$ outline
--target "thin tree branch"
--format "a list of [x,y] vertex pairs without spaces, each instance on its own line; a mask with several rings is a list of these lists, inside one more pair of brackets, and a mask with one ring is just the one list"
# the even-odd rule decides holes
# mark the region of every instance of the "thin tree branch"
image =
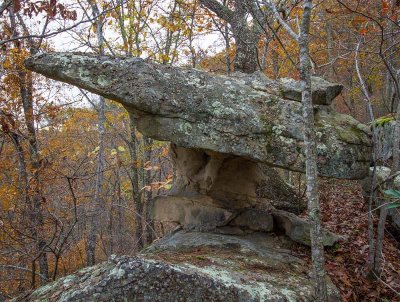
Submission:
[[278,11],[276,5],[270,0],[264,0],[263,3],[270,9],[273,14],[275,18],[279,23],[287,32],[294,40],[298,42],[299,40],[299,36],[286,22],[281,16]]

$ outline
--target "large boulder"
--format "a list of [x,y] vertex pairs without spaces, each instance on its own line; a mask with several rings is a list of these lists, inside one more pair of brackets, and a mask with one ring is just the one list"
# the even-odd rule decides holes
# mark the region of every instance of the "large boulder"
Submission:
[[[247,302],[270,301],[314,301],[314,283],[309,273],[311,269],[306,262],[290,254],[291,243],[277,236],[257,233],[239,237],[208,233],[186,232],[179,231],[154,244],[137,257],[112,257],[106,262],[79,271],[72,275],[60,279],[16,300],[21,302],[46,301],[50,302],[57,301],[70,302],[74,301],[96,302],[109,301],[120,302],[131,301],[168,302],[183,301],[187,302],[212,301],[238,301]],[[327,276],[329,301],[340,301],[340,294]]]
[[[321,78],[317,77],[311,77],[312,97],[312,103],[319,105],[331,105],[333,99],[341,93],[343,86],[339,84],[330,83]],[[285,78],[280,80],[280,92],[282,97],[293,100],[301,101],[302,95],[302,88],[300,82],[289,78]]]
[[392,156],[393,144],[393,131],[395,127],[396,123],[393,117],[381,117],[375,121],[375,129],[374,129],[376,137],[376,144],[375,151],[376,163],[384,165],[388,163]]
[[[209,150],[225,154],[230,154],[290,170],[304,172],[305,165],[301,103],[268,92],[259,85],[249,85],[239,77],[229,77],[214,75],[198,70],[166,66],[148,62],[135,58],[117,58],[87,54],[55,53],[34,55],[25,62],[27,68],[43,74],[51,78],[72,84],[121,103],[135,117],[138,129],[145,135],[155,139],[174,142],[181,147]],[[349,116],[338,113],[328,106],[315,106],[315,122],[317,133],[318,170],[321,175],[329,177],[359,179],[367,175],[370,158],[370,144],[369,129]],[[332,93],[330,85],[313,88],[317,91],[325,91],[326,100],[336,94],[337,87]]]

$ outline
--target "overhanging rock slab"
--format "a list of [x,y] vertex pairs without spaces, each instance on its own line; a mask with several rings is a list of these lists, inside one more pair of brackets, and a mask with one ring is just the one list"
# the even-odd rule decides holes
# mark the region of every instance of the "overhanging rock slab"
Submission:
[[[123,104],[136,120],[138,129],[145,135],[155,139],[173,142],[182,147],[209,150],[238,156],[291,170],[305,172],[305,162],[303,146],[303,128],[301,103],[267,92],[258,85],[253,85],[242,78],[214,75],[198,70],[173,67],[148,62],[135,58],[119,58],[71,53],[49,53],[36,55],[28,59],[25,64],[28,69],[41,73],[51,78],[72,84]],[[315,106],[315,120],[318,143],[317,148],[319,173],[324,176],[340,178],[361,179],[367,175],[370,158],[371,146],[368,128],[349,116],[338,113],[328,106]]]

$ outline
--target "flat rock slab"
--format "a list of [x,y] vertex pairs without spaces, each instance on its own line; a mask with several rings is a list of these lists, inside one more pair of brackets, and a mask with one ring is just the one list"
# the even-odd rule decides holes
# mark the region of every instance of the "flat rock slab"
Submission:
[[[261,85],[246,84],[246,80],[238,78],[215,75],[199,70],[166,66],[144,61],[136,58],[119,58],[71,53],[49,53],[34,56],[28,59],[25,64],[28,69],[41,73],[51,78],[72,84],[115,101],[122,103],[135,119],[137,127],[145,136],[160,140],[173,142],[182,147],[209,150],[238,156],[290,170],[305,172],[305,162],[303,136],[304,132],[301,103],[270,93]],[[317,137],[318,172],[323,176],[340,178],[363,179],[368,173],[371,151],[369,129],[348,115],[339,114],[328,106],[315,106],[315,121]],[[330,98],[337,93],[332,92],[325,96],[325,100]]]
[[[321,78],[317,77],[311,77],[312,97],[312,103],[320,105],[331,105],[334,98],[340,94],[343,88],[343,85],[328,82]],[[279,86],[282,97],[293,100],[301,101],[302,95],[301,83],[292,79],[285,78],[280,80],[280,84]]]
[[[178,232],[153,245],[139,257],[111,257],[109,261],[81,270],[74,274],[60,279],[35,291],[29,295],[14,301],[61,301],[65,302],[74,301],[125,301],[191,301],[195,302],[208,301],[221,301],[225,302],[236,301],[248,302],[265,301],[313,301],[313,282],[308,273],[310,269],[304,261],[291,255],[278,237],[253,235],[245,237],[220,235],[204,233],[192,233]],[[340,301],[339,293],[330,280],[328,279],[329,301]]]

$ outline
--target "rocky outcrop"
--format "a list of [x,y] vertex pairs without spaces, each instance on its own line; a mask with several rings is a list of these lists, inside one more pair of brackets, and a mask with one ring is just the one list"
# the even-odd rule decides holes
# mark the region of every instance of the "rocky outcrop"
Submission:
[[376,156],[376,162],[383,165],[388,164],[388,161],[392,158],[393,142],[393,131],[395,127],[396,123],[392,117],[381,117],[375,121],[376,149],[376,153],[375,158]]
[[229,223],[232,226],[239,227],[248,231],[252,231],[271,232],[274,230],[274,220],[271,212],[265,211],[258,209],[250,208],[245,210],[244,210],[237,214],[235,218]]
[[[38,301],[60,301],[65,302],[76,301],[95,302],[110,301],[118,302],[129,301],[169,302],[182,301],[194,302],[205,301],[238,301],[247,302],[270,301],[314,301],[313,281],[309,273],[310,269],[307,263],[291,254],[291,243],[280,237],[258,233],[241,236],[231,236],[209,233],[184,232],[179,231],[154,244],[137,257],[111,257],[108,262],[81,270],[72,275],[58,280],[16,300],[21,302]],[[328,278],[329,301],[340,301],[340,294]]]
[[[258,232],[269,232],[282,233],[289,237],[292,241],[307,245],[311,245],[310,236],[311,223],[289,212],[274,209],[270,204],[265,204],[263,209],[255,207],[233,210],[223,209],[215,205],[215,201],[211,200],[203,200],[204,197],[162,196],[155,199],[153,210],[153,219],[160,222],[171,222],[176,223],[181,226],[186,230],[209,231],[219,233],[237,235]],[[323,230],[323,246],[332,246],[342,238],[336,234]]]
[[[36,55],[26,61],[26,67],[54,79],[72,84],[121,103],[136,119],[138,129],[145,135],[155,139],[173,142],[182,147],[208,150],[238,156],[295,171],[304,171],[305,167],[303,144],[303,127],[300,103],[267,92],[262,87],[247,85],[244,79],[214,75],[198,70],[166,66],[148,62],[135,58],[114,58],[105,56],[101,57],[87,54],[51,53]],[[369,129],[349,116],[338,113],[328,106],[317,106],[315,112],[318,143],[317,147],[319,172],[322,176],[341,178],[360,179],[366,176],[370,158]],[[329,88],[322,88],[328,99],[335,95]]]
[[[176,173],[173,186],[168,195],[155,198],[149,207],[155,221],[175,224],[181,230],[154,244],[137,257],[113,259],[107,263],[83,270],[31,294],[27,301],[125,301],[129,299],[137,301],[313,301],[313,283],[308,273],[308,265],[290,254],[291,245],[298,243],[310,245],[310,222],[294,215],[304,209],[304,202],[289,185],[284,182],[272,167],[304,172],[305,167],[303,133],[299,83],[292,80],[271,81],[259,72],[251,75],[236,74],[232,77],[213,75],[202,71],[160,65],[134,58],[116,58],[83,54],[52,53],[36,55],[26,61],[26,67],[54,79],[72,84],[121,103],[127,109],[140,131],[148,137],[171,142],[171,157]],[[347,115],[337,113],[329,106],[343,87],[313,77],[313,97],[317,135],[318,170],[321,176],[362,180],[368,172],[371,145],[368,128]],[[341,237],[324,230],[323,235],[324,245],[332,245]],[[339,297],[335,288],[329,280],[330,301],[338,301]]]

